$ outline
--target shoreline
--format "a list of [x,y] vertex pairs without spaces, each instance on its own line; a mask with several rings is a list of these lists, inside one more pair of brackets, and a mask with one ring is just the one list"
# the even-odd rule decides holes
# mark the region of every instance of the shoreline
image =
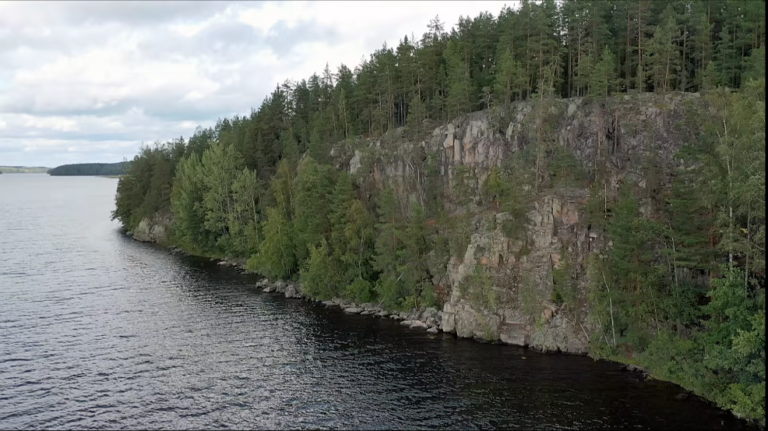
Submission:
[[519,347],[543,354],[559,354],[588,357],[593,360],[615,364],[620,371],[632,373],[639,381],[658,381],[675,385],[680,389],[680,393],[674,397],[676,401],[682,402],[690,398],[696,399],[722,411],[727,412],[742,421],[761,430],[765,430],[765,426],[759,422],[743,418],[732,410],[719,406],[713,401],[684,387],[676,382],[659,378],[651,371],[632,363],[622,361],[617,358],[605,358],[592,356],[589,352],[583,354],[564,351],[550,351],[537,349],[531,346],[506,343],[499,340],[490,341],[473,337],[459,337],[455,333],[442,331],[442,311],[432,308],[412,309],[408,311],[388,311],[377,305],[371,303],[357,304],[354,301],[342,298],[335,298],[328,300],[322,300],[309,297],[301,292],[300,283],[289,280],[279,280],[272,282],[262,275],[248,270],[246,266],[246,259],[231,259],[195,254],[169,244],[164,244],[136,239],[131,232],[126,232],[121,229],[121,233],[137,242],[154,244],[174,255],[195,257],[209,260],[219,266],[232,268],[243,274],[256,275],[262,277],[254,286],[263,293],[282,294],[287,299],[297,299],[323,305],[327,308],[338,307],[346,314],[356,314],[395,320],[412,330],[420,330],[429,335],[442,333],[451,335],[457,339],[462,338],[480,343]]

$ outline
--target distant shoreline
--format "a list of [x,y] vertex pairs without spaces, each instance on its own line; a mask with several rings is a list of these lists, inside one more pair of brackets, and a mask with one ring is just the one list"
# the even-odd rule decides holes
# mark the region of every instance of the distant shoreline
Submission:
[[50,168],[44,167],[35,167],[13,166],[0,166],[0,174],[14,174],[43,173],[47,173]]

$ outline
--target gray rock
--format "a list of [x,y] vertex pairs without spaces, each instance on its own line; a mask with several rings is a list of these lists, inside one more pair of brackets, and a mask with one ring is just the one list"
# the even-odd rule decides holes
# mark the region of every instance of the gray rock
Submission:
[[322,301],[321,303],[327,307],[335,306],[339,305],[333,301]]
[[404,320],[399,323],[404,326],[408,326],[410,327],[413,322],[412,320]]
[[279,280],[275,282],[274,286],[276,291],[281,293],[285,292],[285,290],[287,286],[286,282],[282,280]]
[[268,286],[264,288],[263,292],[267,293],[271,293],[276,291],[275,286],[269,285]]
[[345,313],[356,314],[360,313],[364,310],[363,309],[356,307],[348,307],[350,308],[345,308],[344,311]]
[[429,326],[425,323],[419,320],[414,320],[416,321],[412,321],[410,327],[412,329],[427,329],[428,327]]
[[437,319],[439,316],[439,311],[434,308],[430,307],[426,309],[425,309],[423,313],[422,312],[422,317],[425,321],[426,320],[430,318]]
[[288,285],[290,286],[287,286],[284,293],[286,298],[299,298],[300,296],[296,289],[293,285]]
[[427,332],[433,334],[437,334],[439,332],[438,328],[434,327],[429,327],[431,328],[427,329]]

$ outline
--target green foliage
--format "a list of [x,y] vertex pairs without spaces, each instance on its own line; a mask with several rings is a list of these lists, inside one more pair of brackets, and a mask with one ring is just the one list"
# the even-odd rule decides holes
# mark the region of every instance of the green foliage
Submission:
[[229,233],[232,238],[230,252],[238,256],[250,256],[256,253],[261,240],[260,229],[261,217],[259,211],[259,205],[261,194],[260,182],[256,172],[246,168],[238,173],[232,186],[234,211],[230,214],[229,227]]
[[113,176],[124,175],[130,168],[130,162],[121,162],[117,163],[92,163],[70,164],[62,165],[48,170],[47,173],[52,176],[76,176],[80,175],[85,176]]
[[318,246],[323,239],[329,240],[331,232],[331,221],[329,215],[332,206],[331,193],[333,189],[333,172],[331,166],[317,164],[311,157],[307,157],[299,164],[295,181],[293,232],[294,236],[296,255],[299,261],[303,261],[308,257],[310,248]]
[[337,262],[331,255],[329,247],[324,239],[318,247],[312,246],[310,250],[310,256],[301,270],[300,274],[300,278],[304,292],[312,297],[322,299],[330,299],[338,296],[341,292],[341,286]]
[[560,258],[561,266],[552,269],[553,285],[553,301],[558,305],[565,303],[569,305],[572,310],[577,310],[576,303],[578,293],[577,288],[572,277],[573,266],[568,254],[567,249],[564,248],[560,254]]
[[618,88],[618,83],[615,74],[616,68],[614,55],[606,44],[603,50],[600,59],[588,73],[589,95],[599,97],[606,97]]
[[498,298],[490,277],[488,270],[482,266],[478,265],[473,273],[465,277],[461,291],[468,295],[473,304],[484,309],[495,312],[498,305]]
[[510,238],[521,240],[525,239],[528,222],[528,213],[533,196],[533,187],[535,174],[531,167],[535,165],[532,147],[513,153],[505,162],[504,169],[501,174],[501,180],[504,185],[500,190],[502,194],[497,197],[501,211],[507,213],[508,217],[504,222],[502,227],[506,236]]
[[584,180],[585,174],[580,161],[566,148],[561,146],[555,146],[552,151],[552,155],[547,166],[551,183],[556,187],[579,187]]
[[399,262],[397,269],[401,283],[405,285],[405,300],[417,308],[423,305],[424,293],[433,289],[432,282],[427,264],[427,255],[432,249],[426,223],[425,210],[421,205],[415,204],[411,208],[410,218],[401,238],[402,248],[397,252]]
[[202,180],[202,169],[200,157],[193,152],[190,156],[181,161],[178,167],[174,181],[171,201],[173,213],[175,217],[174,228],[174,238],[178,246],[197,252],[208,252],[215,246],[216,238],[205,227],[206,210],[202,204],[203,198],[207,190]]
[[296,267],[296,259],[293,238],[293,226],[277,208],[268,208],[266,220],[262,229],[264,237],[263,241],[259,248],[259,252],[248,261],[248,266],[250,270],[259,272],[271,279],[284,279],[293,273]]

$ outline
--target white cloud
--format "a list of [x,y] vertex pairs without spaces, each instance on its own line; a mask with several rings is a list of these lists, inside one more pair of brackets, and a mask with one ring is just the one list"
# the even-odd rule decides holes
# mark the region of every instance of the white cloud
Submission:
[[221,116],[247,113],[251,107],[257,107],[278,82],[320,73],[327,62],[333,71],[342,63],[352,68],[385,42],[392,47],[405,35],[425,33],[428,21],[438,15],[449,30],[461,15],[474,16],[483,10],[497,15],[505,2],[262,2],[137,2],[0,2],[0,164],[54,165],[60,162],[115,161],[135,155],[141,143],[191,135],[196,125],[210,126]]

